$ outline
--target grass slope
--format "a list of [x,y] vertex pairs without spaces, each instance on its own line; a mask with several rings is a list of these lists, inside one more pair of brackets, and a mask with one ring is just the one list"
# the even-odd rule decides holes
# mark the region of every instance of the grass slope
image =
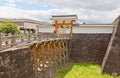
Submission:
[[61,70],[59,70],[57,76],[54,78],[120,78],[120,75],[119,77],[115,77],[108,75],[102,75],[101,73],[101,69],[99,65],[93,64],[86,64],[80,63],[82,64],[73,64],[75,65],[71,64],[65,68]]

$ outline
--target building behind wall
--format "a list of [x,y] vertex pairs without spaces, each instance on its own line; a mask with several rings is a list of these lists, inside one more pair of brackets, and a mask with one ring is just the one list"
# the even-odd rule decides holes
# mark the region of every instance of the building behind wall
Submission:
[[20,30],[22,30],[23,33],[36,33],[43,29],[48,27],[50,26],[46,26],[51,24],[48,23],[35,20],[27,19],[10,19],[0,18],[0,22],[5,22],[3,21],[10,20],[12,22],[17,24]]

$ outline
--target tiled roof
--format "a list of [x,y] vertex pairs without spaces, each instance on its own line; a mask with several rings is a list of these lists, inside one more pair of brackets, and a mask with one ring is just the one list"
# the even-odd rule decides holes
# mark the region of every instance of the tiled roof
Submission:
[[56,20],[59,19],[57,20],[62,19],[70,19],[77,20],[78,19],[77,15],[52,15],[51,21],[52,20]]
[[15,19],[17,18],[12,19],[0,18],[0,20],[1,22],[7,20],[9,20],[13,22],[26,22],[37,23],[41,23],[41,21],[34,20],[28,19]]
[[17,18],[12,19],[2,18],[0,18],[0,22],[2,22],[6,20],[10,20],[10,21],[15,23],[18,22],[28,22],[37,24],[42,25],[46,25],[46,26],[51,24],[44,22],[42,22],[37,20],[27,19],[15,19]]
[[77,17],[77,15],[52,15],[52,17]]
[[109,27],[113,27],[115,25],[111,24],[73,24],[73,27],[105,27],[103,26]]

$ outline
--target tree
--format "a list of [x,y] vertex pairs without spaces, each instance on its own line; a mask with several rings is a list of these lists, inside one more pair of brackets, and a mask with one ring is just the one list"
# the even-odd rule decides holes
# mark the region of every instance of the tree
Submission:
[[11,33],[11,34],[20,33],[21,31],[19,29],[17,24],[13,23],[12,23],[8,20],[7,20],[2,23],[0,23],[0,32],[8,34]]

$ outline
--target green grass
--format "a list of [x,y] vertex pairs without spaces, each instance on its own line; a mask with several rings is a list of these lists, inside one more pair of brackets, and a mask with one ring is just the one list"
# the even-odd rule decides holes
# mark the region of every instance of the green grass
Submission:
[[69,63],[68,66],[67,66],[64,68],[58,71],[57,75],[54,77],[52,78],[64,78],[64,77],[72,68],[73,64],[71,63]]
[[105,75],[101,74],[101,69],[99,65],[93,64],[86,64],[80,63],[82,64],[69,64],[69,66],[68,66],[63,69],[59,70],[57,76],[53,78],[120,78],[120,76],[118,77],[114,77],[109,75]]

